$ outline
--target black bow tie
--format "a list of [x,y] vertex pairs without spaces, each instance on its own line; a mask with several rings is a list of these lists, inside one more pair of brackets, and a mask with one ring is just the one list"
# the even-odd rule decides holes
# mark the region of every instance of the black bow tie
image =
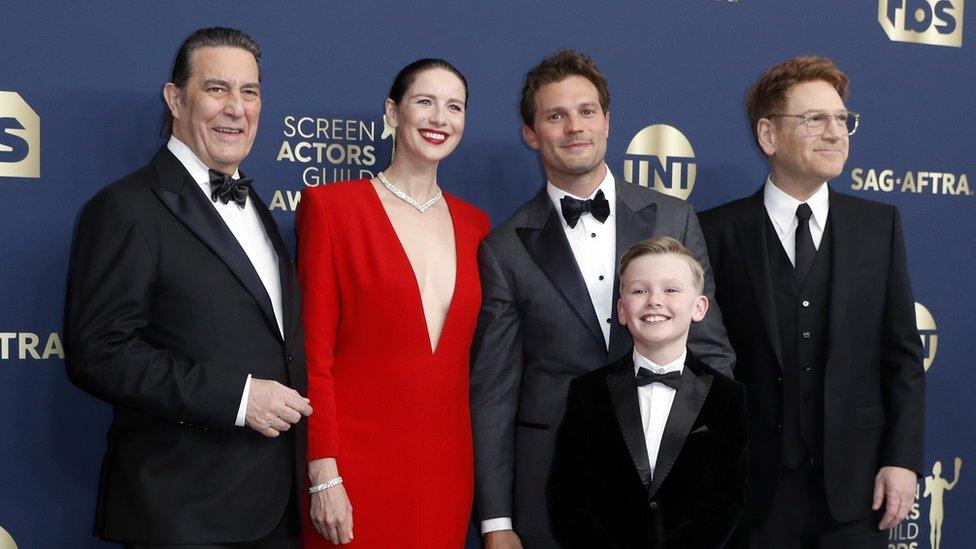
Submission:
[[661,383],[677,391],[680,384],[681,371],[673,371],[662,374],[655,373],[646,368],[640,367],[636,377],[638,387],[645,386],[654,383]]
[[224,174],[213,170],[209,170],[211,190],[211,200],[216,203],[218,199],[225,204],[232,200],[241,208],[245,207],[246,201],[253,181],[248,178],[233,179],[231,175]]
[[568,225],[574,229],[583,213],[589,213],[601,223],[605,222],[610,213],[610,208],[609,203],[602,190],[599,190],[593,199],[582,200],[566,196],[560,199],[561,212]]

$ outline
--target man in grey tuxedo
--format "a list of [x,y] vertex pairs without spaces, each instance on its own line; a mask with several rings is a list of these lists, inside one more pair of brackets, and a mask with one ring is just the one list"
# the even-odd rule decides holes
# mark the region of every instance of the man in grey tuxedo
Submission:
[[714,288],[703,238],[693,208],[685,202],[614,178],[604,162],[609,128],[609,96],[606,80],[589,57],[574,51],[562,51],[542,61],[527,74],[520,103],[525,143],[539,152],[548,180],[542,190],[484,240],[479,251],[483,298],[472,355],[471,399],[476,465],[476,511],[487,549],[506,547],[548,548],[557,546],[549,531],[543,488],[551,460],[556,429],[563,415],[569,382],[577,376],[619,359],[632,345],[628,330],[611,319],[619,292],[615,264],[631,244],[650,236],[672,236],[689,248],[706,269],[705,292],[713,303],[705,319],[691,328],[690,351],[716,370],[731,375],[734,356],[713,297]]

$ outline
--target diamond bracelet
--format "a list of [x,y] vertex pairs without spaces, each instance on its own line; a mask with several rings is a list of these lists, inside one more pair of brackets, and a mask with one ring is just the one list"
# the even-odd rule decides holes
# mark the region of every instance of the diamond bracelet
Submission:
[[337,486],[343,483],[343,480],[341,476],[338,476],[324,483],[313,486],[308,489],[309,494],[314,494],[321,491]]

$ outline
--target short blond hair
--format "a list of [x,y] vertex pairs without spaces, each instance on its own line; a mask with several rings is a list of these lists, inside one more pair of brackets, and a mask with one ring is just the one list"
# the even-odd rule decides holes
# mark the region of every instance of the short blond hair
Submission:
[[653,237],[645,239],[631,246],[621,258],[618,270],[618,276],[622,287],[624,273],[631,262],[640,257],[650,255],[658,255],[673,254],[685,258],[693,274],[695,287],[699,293],[703,293],[704,285],[704,270],[701,264],[683,244],[674,238],[666,237]]

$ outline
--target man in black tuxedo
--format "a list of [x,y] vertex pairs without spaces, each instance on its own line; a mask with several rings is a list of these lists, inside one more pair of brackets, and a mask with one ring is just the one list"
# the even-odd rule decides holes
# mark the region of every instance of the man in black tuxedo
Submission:
[[[522,133],[527,145],[538,151],[548,180],[537,194],[487,237],[478,249],[483,298],[472,352],[471,403],[476,475],[475,506],[487,549],[527,547],[533,549],[557,547],[548,526],[544,487],[552,456],[556,428],[563,415],[569,383],[575,377],[623,357],[632,347],[629,332],[611,319],[617,292],[615,265],[632,243],[654,235],[672,236],[684,244],[705,267],[705,295],[714,291],[703,239],[693,207],[683,201],[615,178],[604,161],[609,130],[609,93],[606,80],[589,57],[573,51],[563,51],[543,60],[527,74],[521,100]],[[734,360],[717,307],[692,328],[689,346],[703,362],[730,376]]]
[[306,385],[303,334],[299,319],[299,294],[292,263],[269,210],[237,169],[252,147],[261,109],[259,47],[248,35],[233,29],[207,27],[186,38],[175,59],[172,81],[163,88],[170,139],[148,165],[103,189],[85,205],[78,222],[72,252],[65,320],[69,375],[78,386],[115,407],[102,472],[96,516],[96,535],[131,547],[179,547],[291,548],[299,546],[298,496],[305,457],[305,417],[313,411],[302,394]]
[[741,509],[746,473],[745,387],[702,363],[686,347],[689,326],[705,317],[709,302],[703,294],[704,270],[685,247],[670,237],[654,237],[633,245],[619,262],[620,298],[617,303],[617,319],[633,335],[634,349],[616,362],[578,377],[571,383],[564,417],[559,428],[546,491],[551,530],[562,548],[720,549],[733,531]]
[[826,183],[841,174],[848,154],[849,136],[856,130],[860,116],[845,107],[848,79],[828,58],[797,57],[770,68],[751,89],[746,102],[755,140],[770,163],[770,177],[755,194],[702,213],[701,220],[730,337],[740,365],[735,377],[747,386],[749,417],[749,478],[744,515],[735,539],[742,546],[778,548],[805,547],[885,547],[885,530],[905,519],[914,500],[917,474],[922,470],[925,387],[921,343],[916,327],[899,214],[896,208],[835,192]]

